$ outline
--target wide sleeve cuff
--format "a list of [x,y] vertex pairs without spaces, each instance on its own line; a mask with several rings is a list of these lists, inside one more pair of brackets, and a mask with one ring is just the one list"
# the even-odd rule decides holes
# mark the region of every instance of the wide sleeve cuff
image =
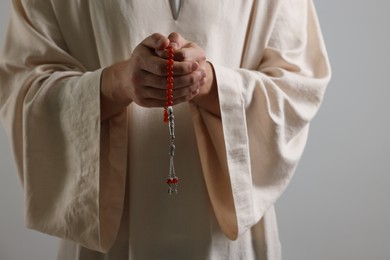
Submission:
[[240,87],[242,83],[240,81],[242,77],[229,69],[213,64],[218,87],[218,91],[221,114],[221,119],[203,109],[199,108],[194,105],[192,107],[195,129],[203,171],[211,201],[216,217],[221,228],[229,239],[234,240],[254,224],[253,203],[252,198],[250,161],[246,123],[245,109]]
[[87,72],[80,76],[64,77],[67,72],[53,74],[41,87],[41,91],[30,105],[25,105],[23,172],[26,204],[25,217],[27,227],[52,235],[73,241],[93,250],[105,252],[111,247],[116,237],[122,213],[125,189],[127,144],[126,125],[126,112],[121,113],[105,123],[101,125],[100,116],[100,79],[102,69],[94,72]]

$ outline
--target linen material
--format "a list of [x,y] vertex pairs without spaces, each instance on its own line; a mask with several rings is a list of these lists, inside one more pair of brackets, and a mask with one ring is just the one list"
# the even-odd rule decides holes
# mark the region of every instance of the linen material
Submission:
[[[304,149],[308,133],[309,123],[316,113],[321,103],[326,86],[330,78],[330,70],[326,52],[314,8],[311,1],[280,1],[278,4],[267,6],[272,16],[269,34],[261,35],[257,34],[264,18],[256,14],[257,8],[266,8],[260,4],[254,7],[251,30],[247,36],[245,45],[249,46],[246,50],[240,69],[233,69],[213,63],[217,82],[221,113],[221,120],[201,109],[193,109],[197,123],[195,125],[204,173],[211,200],[221,228],[230,239],[235,239],[259,222],[264,215],[282,193],[290,181]],[[259,44],[264,44],[264,49],[258,48]],[[231,195],[226,191],[231,190]]]
[[[27,227],[49,234],[75,241],[94,250],[107,251],[115,239],[122,213],[124,190],[111,188],[124,186],[126,169],[126,129],[123,125],[125,113],[119,115],[104,126],[102,132],[100,124],[100,86],[101,68],[89,73],[79,61],[67,53],[65,41],[61,37],[61,33],[52,23],[55,17],[48,1],[33,2],[39,6],[30,7],[31,1],[15,1],[0,67],[1,88],[0,105],[0,114],[7,133],[10,137],[19,174],[25,190],[25,219]],[[103,145],[104,159],[100,160],[100,139]],[[102,180],[105,186],[99,186]],[[39,15],[39,20],[34,18]]]

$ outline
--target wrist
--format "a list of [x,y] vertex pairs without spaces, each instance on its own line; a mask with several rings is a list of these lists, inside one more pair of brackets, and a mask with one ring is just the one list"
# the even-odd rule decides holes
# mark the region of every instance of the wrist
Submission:
[[194,97],[192,101],[202,108],[217,116],[220,116],[220,112],[218,92],[218,88],[215,76],[214,68],[210,62],[206,62],[205,65],[206,74],[205,83],[199,90],[200,90],[198,95]]
[[130,94],[125,84],[129,81],[122,79],[123,71],[126,69],[127,63],[125,60],[125,62],[121,62],[110,66],[103,69],[101,79],[101,94],[103,98],[112,102],[122,104],[129,104],[132,100]]
[[100,88],[101,112],[101,120],[103,121],[116,114],[124,110],[132,101],[129,91],[128,92],[125,84],[127,81],[121,78],[127,62],[121,62],[103,69],[101,76]]

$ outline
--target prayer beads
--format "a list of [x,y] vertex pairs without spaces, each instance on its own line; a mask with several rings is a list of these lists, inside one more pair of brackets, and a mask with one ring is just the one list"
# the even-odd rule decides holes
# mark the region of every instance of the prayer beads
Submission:
[[164,109],[164,122],[168,123],[169,131],[169,171],[168,176],[166,180],[166,184],[168,185],[168,194],[178,193],[178,186],[179,180],[175,173],[174,162],[174,156],[175,148],[174,141],[175,137],[174,130],[174,126],[173,103],[173,92],[174,80],[173,75],[174,53],[173,49],[170,45],[167,49],[168,53],[167,67],[168,73],[167,77],[166,94],[167,100]]

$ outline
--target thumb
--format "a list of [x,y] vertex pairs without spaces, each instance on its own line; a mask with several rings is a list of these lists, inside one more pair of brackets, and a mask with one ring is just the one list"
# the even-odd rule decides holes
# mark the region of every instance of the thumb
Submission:
[[170,44],[173,48],[174,49],[180,49],[184,47],[188,42],[188,41],[183,38],[182,35],[176,32],[172,32],[168,37]]
[[157,33],[155,33],[146,38],[141,42],[142,45],[149,48],[157,50],[163,50],[168,47],[169,43],[170,43],[169,39],[161,34]]

